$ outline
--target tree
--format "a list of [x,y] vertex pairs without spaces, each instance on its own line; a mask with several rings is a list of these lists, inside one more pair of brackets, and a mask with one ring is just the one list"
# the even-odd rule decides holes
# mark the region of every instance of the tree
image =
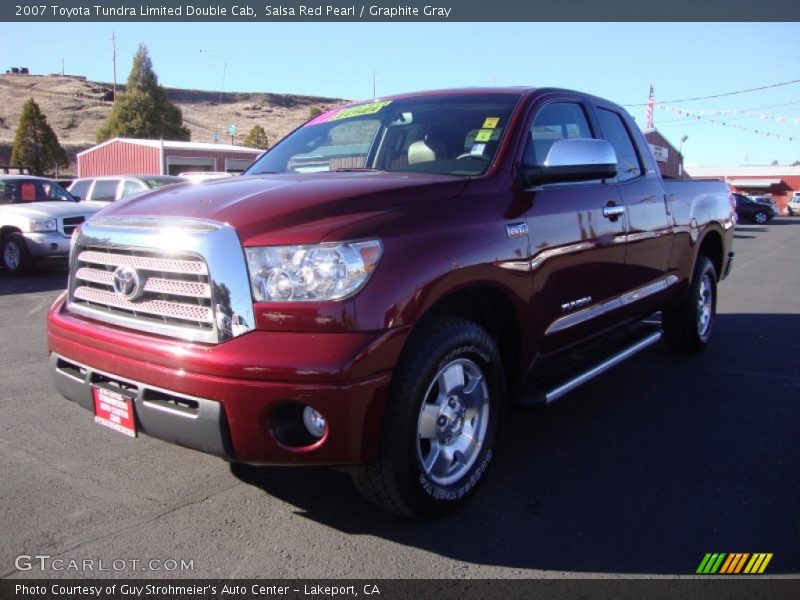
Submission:
[[243,142],[244,146],[259,149],[266,149],[270,146],[266,132],[263,127],[259,125],[254,125],[249,131],[245,137]]
[[144,44],[140,44],[134,59],[125,90],[115,101],[110,115],[96,133],[97,141],[101,142],[114,137],[125,137],[149,139],[190,140],[190,132],[182,123],[182,111],[168,99],[165,91],[158,83],[147,48]]
[[27,167],[33,175],[43,175],[47,172],[54,171],[58,166],[65,167],[70,165],[65,151],[61,146],[55,133],[48,123],[46,117],[41,111],[37,103],[31,98],[24,104],[21,116],[15,135],[12,152],[11,161],[15,166]]
[[308,114],[308,118],[309,120],[323,113],[323,111],[321,107],[317,106],[313,106],[309,108]]

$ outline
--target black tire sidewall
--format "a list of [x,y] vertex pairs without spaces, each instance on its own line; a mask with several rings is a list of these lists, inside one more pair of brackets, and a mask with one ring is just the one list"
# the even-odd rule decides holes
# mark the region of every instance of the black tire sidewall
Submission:
[[[30,268],[32,260],[29,253],[27,245],[23,236],[17,233],[10,233],[4,237],[0,246],[0,262],[5,270],[12,275],[17,275],[26,273]],[[16,269],[10,268],[5,262],[5,253],[6,247],[11,244],[16,245],[20,256],[19,263]]]
[[[459,335],[433,351],[421,372],[415,373],[411,371],[405,374],[406,378],[415,378],[414,382],[404,381],[395,389],[399,394],[407,394],[408,401],[402,412],[403,429],[398,433],[403,439],[396,447],[400,454],[394,456],[398,486],[404,493],[406,503],[415,513],[423,515],[434,515],[442,513],[463,502],[472,495],[493,461],[498,427],[504,394],[503,372],[498,351],[486,333],[474,324],[465,321]],[[475,462],[462,478],[450,485],[438,484],[426,476],[420,467],[416,448],[418,416],[427,391],[434,377],[445,365],[459,358],[465,358],[474,362],[481,370],[486,380],[489,392],[489,420],[483,446]],[[399,400],[397,394],[393,394],[392,402]]]
[[699,331],[696,317],[694,332],[698,345],[705,346],[710,340],[714,329],[716,318],[717,291],[716,284],[716,272],[710,261],[706,260],[704,265],[698,271],[698,278],[693,290],[692,297],[693,301],[698,302],[701,284],[704,277],[708,274],[709,278],[712,304],[710,323],[704,334]]

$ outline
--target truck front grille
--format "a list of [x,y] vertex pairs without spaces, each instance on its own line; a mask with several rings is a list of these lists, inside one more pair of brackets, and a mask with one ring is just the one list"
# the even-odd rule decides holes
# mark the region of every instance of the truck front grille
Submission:
[[63,228],[63,233],[67,236],[71,236],[75,230],[79,225],[85,221],[85,216],[78,216],[76,217],[64,217],[62,226]]
[[[147,329],[147,324],[166,325],[184,330],[184,337],[202,339],[214,334],[215,312],[212,302],[212,288],[206,263],[201,257],[187,254],[165,256],[157,251],[100,247],[82,247],[77,250],[72,267],[71,303],[75,306],[83,306],[101,314],[124,318],[127,322],[136,321],[139,329]],[[126,298],[114,287],[115,273],[119,267],[129,267],[137,273],[139,285],[135,298]],[[192,330],[200,335],[191,336]]]

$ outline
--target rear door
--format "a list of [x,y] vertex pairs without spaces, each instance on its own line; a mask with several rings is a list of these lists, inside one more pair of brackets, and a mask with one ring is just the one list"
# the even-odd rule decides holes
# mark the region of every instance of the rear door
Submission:
[[[617,213],[621,211],[621,202],[615,186],[600,180],[586,182],[554,183],[521,190],[523,205],[528,207],[526,215],[531,251],[530,259],[533,293],[530,309],[536,332],[545,332],[538,346],[544,354],[598,332],[613,322],[609,302],[624,292],[625,219]],[[581,97],[559,94],[536,102],[528,116],[522,164],[543,165],[553,141],[565,138],[599,138],[598,129]]]
[[616,152],[619,168],[615,182],[624,206],[628,232],[626,248],[625,289],[638,301],[663,290],[673,239],[672,219],[668,212],[668,200],[655,163],[648,148],[639,147],[633,129],[637,125],[620,109],[612,105],[595,104],[595,112],[604,137],[612,144]]

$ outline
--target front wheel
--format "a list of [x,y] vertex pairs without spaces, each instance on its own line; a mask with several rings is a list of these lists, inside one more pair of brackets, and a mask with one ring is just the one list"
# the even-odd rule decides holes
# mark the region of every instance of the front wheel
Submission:
[[710,340],[715,321],[716,309],[716,289],[717,278],[714,266],[706,256],[700,255],[697,260],[689,290],[681,305],[662,311],[662,324],[665,342],[673,351],[681,353],[694,353],[702,351]]
[[753,219],[756,224],[762,225],[766,223],[769,219],[769,217],[766,212],[760,211],[761,212],[757,212],[754,216]]
[[355,476],[356,484],[367,499],[387,510],[416,518],[425,518],[441,515],[457,507],[473,494],[492,461],[501,407],[505,393],[503,370],[498,350],[493,340],[481,327],[470,321],[452,317],[435,317],[420,323],[412,336],[395,372],[384,422],[379,460]]
[[12,275],[21,275],[29,272],[33,265],[33,260],[24,237],[18,233],[10,233],[3,238],[0,244],[0,260],[7,271]]

